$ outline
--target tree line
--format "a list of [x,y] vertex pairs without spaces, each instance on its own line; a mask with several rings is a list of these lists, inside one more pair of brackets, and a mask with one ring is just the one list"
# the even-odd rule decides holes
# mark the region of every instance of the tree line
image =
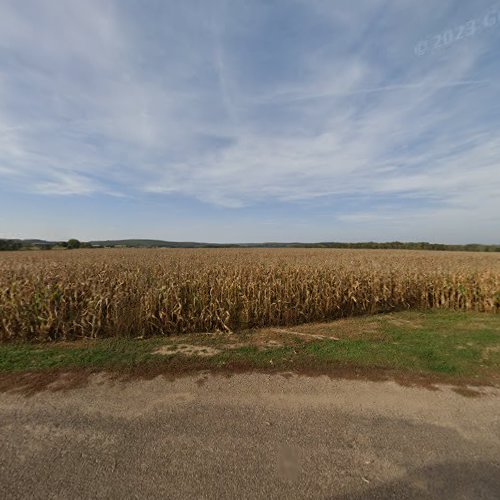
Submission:
[[94,248],[90,243],[81,242],[76,239],[71,239],[67,241],[55,242],[36,241],[30,240],[8,239],[0,239],[0,251],[10,251],[21,250],[38,249],[49,250],[55,248],[77,249],[78,248]]
[[[182,248],[306,248],[328,248],[351,249],[389,249],[412,250],[459,251],[490,252],[500,252],[500,245],[471,244],[457,245],[423,242],[404,242],[394,241],[392,242],[360,242],[356,243],[334,242],[310,243],[269,243],[247,244],[226,244],[182,243]],[[99,244],[88,242],[82,242],[73,238],[67,241],[53,242],[37,240],[0,239],[0,251],[39,249],[49,250],[55,248],[75,249],[84,248],[120,247],[163,248],[179,248],[180,243],[143,240],[112,240]]]

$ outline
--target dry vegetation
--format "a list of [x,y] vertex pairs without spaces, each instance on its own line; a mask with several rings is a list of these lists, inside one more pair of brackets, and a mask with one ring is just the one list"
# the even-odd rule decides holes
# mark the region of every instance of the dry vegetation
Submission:
[[479,253],[357,250],[297,249],[208,249],[160,250],[105,249],[65,251],[3,253],[0,257],[0,340],[35,340],[91,338],[125,335],[143,336],[292,325],[312,321],[320,321],[368,313],[407,309],[446,308],[497,313],[500,309],[500,255]]

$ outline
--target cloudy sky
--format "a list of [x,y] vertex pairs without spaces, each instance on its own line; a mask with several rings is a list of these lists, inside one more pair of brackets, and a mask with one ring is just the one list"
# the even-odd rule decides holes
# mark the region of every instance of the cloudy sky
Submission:
[[500,243],[500,5],[489,1],[415,0],[0,0],[0,237],[76,238],[85,239],[137,237],[218,242],[271,241],[348,241],[385,240]]

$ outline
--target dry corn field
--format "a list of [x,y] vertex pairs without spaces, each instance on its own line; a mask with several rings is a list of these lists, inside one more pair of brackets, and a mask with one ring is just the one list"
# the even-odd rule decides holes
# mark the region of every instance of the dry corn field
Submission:
[[106,249],[5,252],[0,255],[0,340],[66,340],[87,337],[168,335],[189,332],[224,331],[269,326],[282,326],[370,313],[407,309],[447,308],[498,313],[500,308],[500,254],[369,250],[303,249]]

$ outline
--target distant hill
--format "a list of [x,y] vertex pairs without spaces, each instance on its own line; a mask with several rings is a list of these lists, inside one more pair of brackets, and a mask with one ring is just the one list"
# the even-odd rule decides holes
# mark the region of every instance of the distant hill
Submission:
[[222,244],[198,242],[179,242],[148,239],[126,239],[122,240],[98,240],[89,242],[92,246],[115,247],[149,248],[222,248],[241,247],[246,246],[241,244]]
[[[88,242],[82,242],[82,247],[115,247],[138,248],[333,248],[356,249],[393,249],[426,250],[469,251],[500,252],[500,245],[469,244],[463,245],[454,245],[424,242],[362,242],[358,243],[332,242],[307,243],[295,242],[284,243],[280,242],[224,244],[197,242],[180,242],[150,239],[124,239],[122,240],[95,240]],[[67,245],[64,241],[49,241],[38,239],[0,239],[0,250],[15,250],[39,248],[49,249],[53,247],[59,248]]]
[[190,242],[173,242],[161,240],[147,239],[125,239],[123,240],[102,240],[90,241],[89,243],[94,246],[101,246],[108,247],[112,246],[137,247],[154,247],[177,248],[192,248],[201,247],[205,245],[204,243]]

